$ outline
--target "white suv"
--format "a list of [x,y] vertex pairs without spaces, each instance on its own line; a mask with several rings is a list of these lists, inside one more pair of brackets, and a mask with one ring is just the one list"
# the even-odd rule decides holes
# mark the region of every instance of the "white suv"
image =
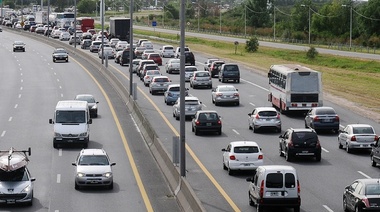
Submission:
[[76,166],[75,185],[76,190],[83,186],[105,186],[109,188],[109,189],[113,189],[113,179],[112,166],[116,165],[116,163],[111,163],[107,154],[103,149],[82,149],[77,157],[76,161],[71,164],[74,166]]
[[170,57],[170,58],[175,56],[175,54],[174,47],[170,45],[165,45],[167,46],[162,46],[164,47],[160,48],[161,52],[160,50],[160,56],[164,58],[165,57]]

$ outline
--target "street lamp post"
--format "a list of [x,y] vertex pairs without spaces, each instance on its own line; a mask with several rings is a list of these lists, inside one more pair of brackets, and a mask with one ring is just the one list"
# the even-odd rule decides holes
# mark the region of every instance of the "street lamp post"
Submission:
[[222,31],[222,24],[221,20],[222,20],[221,12],[222,4],[221,6],[221,2],[220,0],[219,11],[219,17],[220,21],[219,19],[220,23],[220,28],[219,32],[221,35]]
[[197,22],[198,26],[197,25],[198,28],[198,33],[200,30],[200,6],[198,1],[198,13],[197,11],[198,24]]
[[[352,9],[353,11],[352,6],[348,6],[350,7],[350,42],[349,40],[350,44],[349,43],[350,50],[352,47]],[[347,5],[342,5],[343,7],[347,7]]]
[[273,38],[275,42],[276,40],[276,19],[275,12],[276,8],[274,5],[273,10],[273,22],[274,20],[273,27]]
[[[309,41],[308,42],[309,46],[311,42],[311,12],[310,5],[308,5],[308,11],[309,9],[308,13],[309,11],[308,16],[309,18],[308,19],[309,21],[308,26],[309,24],[308,28],[308,32],[309,30],[308,35],[309,33],[308,37]],[[302,4],[301,3],[301,7],[306,7],[306,5]]]
[[76,48],[77,40],[77,31],[76,33],[77,29],[77,22],[76,20],[77,14],[76,1],[78,0],[74,0],[74,31],[75,29],[74,34],[75,41],[74,44],[74,48]]
[[245,23],[244,30],[244,38],[246,38],[246,37],[247,23],[246,25],[247,21],[247,5],[243,5],[245,6],[244,10],[245,9],[244,13],[245,11],[244,15],[245,21],[244,25]]

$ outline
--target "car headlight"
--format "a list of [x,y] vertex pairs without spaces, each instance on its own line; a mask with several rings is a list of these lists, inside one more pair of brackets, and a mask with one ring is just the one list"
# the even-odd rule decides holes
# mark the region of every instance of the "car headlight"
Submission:
[[85,133],[82,133],[78,136],[87,136],[87,132],[83,132]]
[[60,133],[56,133],[55,131],[54,136],[57,137],[61,137],[61,134]]
[[77,177],[84,177],[85,175],[85,173],[78,172],[77,175]]
[[91,109],[97,109],[97,105],[94,105],[94,107],[93,105]]
[[22,191],[23,194],[25,192],[26,193],[30,192],[32,188],[31,189],[31,185],[27,185]]
[[108,173],[104,173],[103,176],[104,177],[108,178],[112,177],[112,172],[106,172]]

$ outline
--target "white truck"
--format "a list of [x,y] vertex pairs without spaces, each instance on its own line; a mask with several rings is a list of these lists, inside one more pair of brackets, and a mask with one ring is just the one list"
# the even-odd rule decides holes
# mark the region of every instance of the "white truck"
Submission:
[[48,12],[46,11],[36,11],[35,14],[35,22],[39,24],[48,24]]
[[88,105],[87,101],[71,100],[66,100],[64,101],[59,101],[56,106],[54,115],[54,119],[49,119],[49,123],[54,125],[53,147],[58,149],[58,145],[62,144],[81,145],[85,148],[87,148],[89,140],[89,135],[90,131],[89,124],[92,124],[92,120],[90,117]]

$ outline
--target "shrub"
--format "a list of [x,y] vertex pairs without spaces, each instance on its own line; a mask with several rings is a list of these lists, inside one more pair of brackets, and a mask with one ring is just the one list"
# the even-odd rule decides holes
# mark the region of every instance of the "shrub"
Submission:
[[311,46],[307,52],[307,58],[312,59],[314,59],[318,54],[318,52],[315,47]]
[[254,37],[250,38],[250,39],[246,41],[246,45],[245,48],[247,52],[256,52],[258,50],[259,44],[257,37]]

